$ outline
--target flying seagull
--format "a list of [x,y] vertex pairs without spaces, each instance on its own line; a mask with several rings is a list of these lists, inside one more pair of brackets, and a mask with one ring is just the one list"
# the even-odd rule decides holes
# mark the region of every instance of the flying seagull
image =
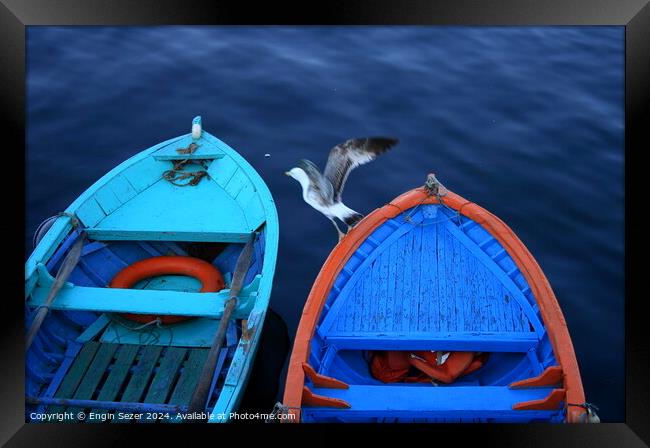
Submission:
[[304,159],[297,162],[297,166],[284,173],[297,180],[301,184],[304,201],[323,214],[334,224],[340,240],[345,235],[341,230],[334,219],[337,218],[347,224],[348,230],[363,218],[363,215],[347,207],[342,201],[342,192],[349,174],[355,167],[368,163],[387,151],[393,146],[398,143],[397,139],[382,137],[368,137],[351,139],[332,148],[329,154],[323,175],[312,161]]

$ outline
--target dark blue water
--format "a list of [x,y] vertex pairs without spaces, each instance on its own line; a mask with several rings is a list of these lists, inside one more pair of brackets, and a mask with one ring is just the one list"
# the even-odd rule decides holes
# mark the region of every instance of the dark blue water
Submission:
[[29,27],[27,34],[28,93],[27,210],[26,248],[31,252],[31,234],[42,219],[62,210],[104,173],[134,153],[163,140],[189,131],[192,117],[201,113],[205,129],[221,138],[247,158],[267,182],[277,204],[281,225],[280,248],[272,304],[294,333],[311,284],[337,239],[331,224],[302,201],[298,184],[282,174],[304,156],[323,166],[330,147],[353,136],[388,135],[401,139],[397,149],[352,173],[343,198],[349,206],[365,214],[424,181],[426,173],[433,170],[448,188],[488,209],[509,224],[536,257],[554,288],[572,335],[588,400],[599,406],[603,421],[624,420],[624,28],[620,27],[477,28],[459,27],[247,27],[55,28]]

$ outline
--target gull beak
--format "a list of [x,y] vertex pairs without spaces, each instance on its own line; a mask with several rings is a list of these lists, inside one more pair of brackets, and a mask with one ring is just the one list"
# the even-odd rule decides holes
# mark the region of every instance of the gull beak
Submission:
[[284,175],[289,176],[290,176],[290,174],[287,170],[286,172],[285,170]]

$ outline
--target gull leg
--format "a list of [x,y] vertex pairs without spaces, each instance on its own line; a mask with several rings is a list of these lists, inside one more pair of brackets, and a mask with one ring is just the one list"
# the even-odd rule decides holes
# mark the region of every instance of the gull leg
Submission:
[[334,220],[335,219],[330,219],[330,220],[335,227],[338,235],[338,241],[340,242],[341,240],[345,235],[339,228],[337,224]]

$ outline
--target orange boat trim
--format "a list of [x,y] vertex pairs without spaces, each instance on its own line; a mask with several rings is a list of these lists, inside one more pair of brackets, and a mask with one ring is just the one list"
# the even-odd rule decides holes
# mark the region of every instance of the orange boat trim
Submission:
[[[338,244],[329,255],[316,279],[305,304],[297,332],[290,360],[283,402],[295,416],[294,422],[298,422],[303,398],[305,378],[303,363],[307,363],[310,351],[310,341],[313,335],[325,301],[334,281],[345,264],[355,251],[378,226],[408,209],[421,204],[436,204],[440,203],[436,195],[429,195],[424,188],[420,187],[404,193],[386,205],[373,211],[355,226]],[[448,190],[446,195],[441,197],[442,203],[481,225],[501,244],[513,260],[525,278],[535,297],[556,358],[564,373],[563,384],[566,398],[565,403],[584,403],[585,399],[578,366],[572,343],[563,314],[550,285],[541,268],[526,247],[506,224],[497,217],[481,207]],[[568,407],[566,415],[566,422],[580,422],[585,410],[578,407]]]
[[561,403],[565,401],[566,392],[565,389],[554,389],[548,396],[542,399],[526,401],[515,404],[512,408],[515,410],[551,410],[558,409]]
[[540,375],[530,378],[514,382],[509,385],[509,388],[513,389],[518,388],[550,386],[561,383],[563,378],[562,366],[549,366]]
[[345,408],[350,408],[350,404],[344,400],[315,394],[307,387],[303,385],[302,401],[304,405],[309,406],[322,407]]
[[312,366],[307,363],[303,363],[303,369],[305,373],[310,379],[315,386],[323,388],[346,389],[350,388],[348,384],[335,378],[319,374],[314,370]]

